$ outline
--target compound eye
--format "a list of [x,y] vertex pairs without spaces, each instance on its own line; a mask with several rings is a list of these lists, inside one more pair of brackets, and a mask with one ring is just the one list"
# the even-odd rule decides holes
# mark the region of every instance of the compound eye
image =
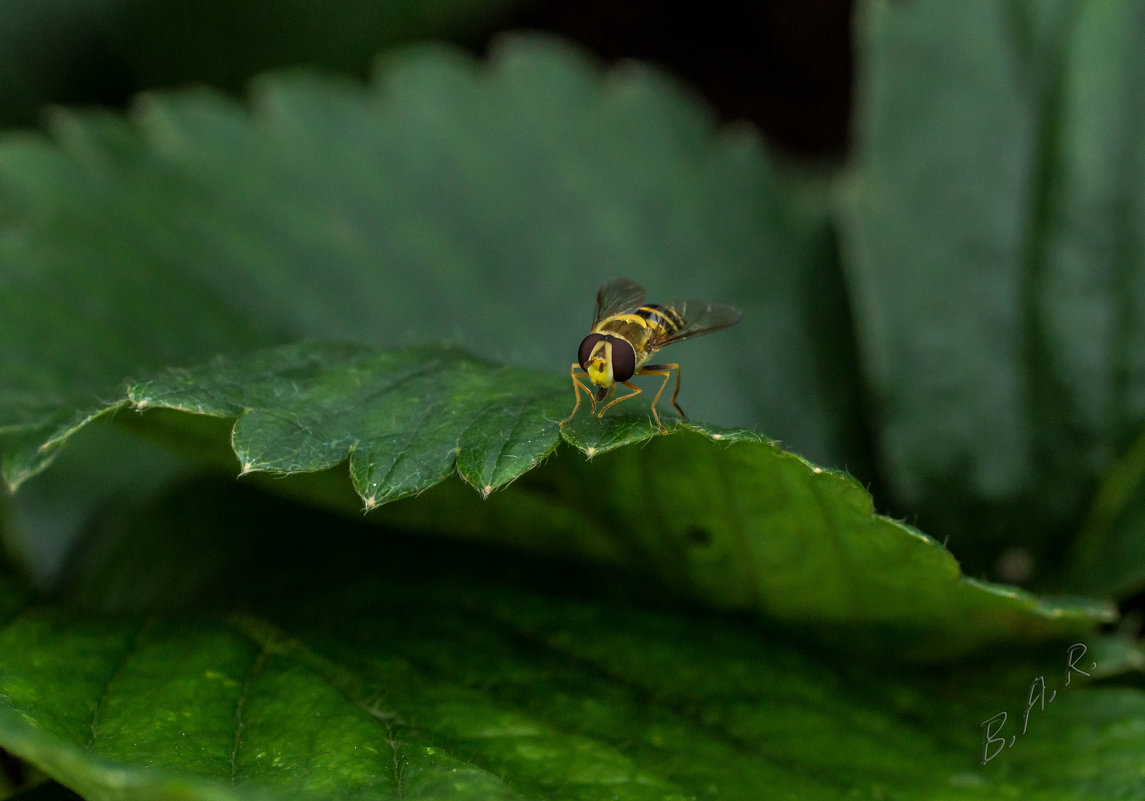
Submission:
[[597,333],[592,333],[585,337],[580,346],[578,353],[578,361],[582,369],[587,369],[587,363],[593,350],[599,342],[605,339],[605,335]]
[[623,382],[629,380],[634,374],[636,367],[636,356],[632,345],[620,338],[613,338],[611,360],[612,364],[613,378],[616,382]]

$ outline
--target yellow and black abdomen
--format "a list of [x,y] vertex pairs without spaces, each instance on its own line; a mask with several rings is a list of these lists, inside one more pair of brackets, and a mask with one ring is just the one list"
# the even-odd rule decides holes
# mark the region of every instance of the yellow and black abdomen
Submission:
[[654,304],[642,305],[633,313],[645,320],[647,326],[652,332],[653,351],[657,349],[672,338],[685,327],[685,321],[682,315],[676,310],[669,306]]

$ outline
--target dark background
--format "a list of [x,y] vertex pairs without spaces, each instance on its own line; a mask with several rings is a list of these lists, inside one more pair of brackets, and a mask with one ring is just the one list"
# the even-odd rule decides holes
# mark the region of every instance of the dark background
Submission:
[[376,52],[391,45],[427,37],[448,38],[480,54],[504,30],[541,29],[579,43],[610,63],[624,58],[655,62],[684,81],[705,98],[724,120],[744,119],[757,125],[778,149],[800,160],[840,161],[847,149],[852,80],[851,1],[842,0],[796,3],[773,0],[751,3],[721,1],[704,4],[644,0],[531,2],[504,0],[476,3],[473,19],[435,20],[431,9],[419,20],[375,4],[353,2],[320,7],[324,19],[304,19],[307,10],[288,1],[271,12],[257,0],[174,0],[162,3],[139,0],[78,3],[67,0],[8,0],[0,19],[0,77],[9,83],[0,89],[0,126],[36,126],[46,104],[125,106],[138,91],[203,82],[238,94],[258,71],[305,63],[365,77]]

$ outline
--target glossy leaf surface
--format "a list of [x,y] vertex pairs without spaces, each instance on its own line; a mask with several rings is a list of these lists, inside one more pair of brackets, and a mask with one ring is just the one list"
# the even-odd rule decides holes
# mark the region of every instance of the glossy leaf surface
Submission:
[[[534,561],[482,549],[454,548],[296,510],[210,482],[185,485],[161,499],[106,517],[71,565],[72,606],[44,604],[7,579],[0,583],[0,737],[5,745],[90,798],[515,798],[757,798],[761,785],[794,797],[879,794],[887,786],[905,798],[971,798],[1015,787],[1048,798],[1068,798],[1084,787],[1112,793],[1126,778],[1118,765],[1141,749],[1143,701],[1133,690],[1082,688],[1082,674],[1065,686],[1066,643],[1017,662],[986,657],[941,672],[912,670],[890,652],[809,650],[790,635],[749,621],[666,606],[639,575]],[[980,722],[1008,709],[1012,734],[1034,672],[1046,674],[1058,700],[1032,719],[1029,733],[990,760]],[[183,577],[141,595],[141,570]],[[1087,658],[1113,669],[1094,640]]]

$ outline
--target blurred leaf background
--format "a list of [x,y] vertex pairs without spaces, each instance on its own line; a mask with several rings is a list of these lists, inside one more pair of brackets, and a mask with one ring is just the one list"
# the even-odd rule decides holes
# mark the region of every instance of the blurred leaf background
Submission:
[[[62,139],[93,134],[51,110],[51,104],[124,106],[146,88],[209,85],[253,99],[270,120],[288,96],[250,80],[262,70],[303,65],[363,78],[386,49],[438,36],[481,55],[506,31],[541,25],[620,63],[623,83],[669,76],[708,106],[631,108],[628,121],[587,123],[572,94],[551,96],[548,108],[439,107],[453,120],[436,134],[473,147],[465,162],[416,165],[411,154],[443,118],[416,120],[418,100],[392,114],[411,123],[400,177],[350,140],[337,160],[367,184],[346,187],[347,199],[370,200],[370,182],[401,181],[405,191],[425,193],[423,209],[496,197],[499,206],[481,221],[489,237],[437,248],[454,266],[405,287],[421,320],[379,311],[380,287],[333,283],[289,319],[257,321],[246,341],[277,341],[303,334],[405,344],[431,337],[478,343],[484,355],[542,367],[567,361],[569,331],[585,327],[596,285],[615,274],[642,275],[654,295],[723,293],[746,308],[751,325],[730,348],[699,341],[688,383],[713,385],[698,410],[703,419],[759,429],[817,462],[850,470],[874,492],[879,507],[951,542],[973,572],[1085,588],[1063,563],[1074,561],[1074,536],[1089,521],[1083,548],[1092,561],[1125,509],[1091,508],[1099,485],[1135,439],[1141,419],[1137,258],[1141,212],[1132,180],[1141,157],[1131,76],[1139,69],[1124,36],[1138,24],[1132,4],[1082,10],[1035,2],[963,13],[828,4],[803,12],[765,3],[749,12],[731,4],[711,12],[496,2],[341,3],[320,13],[287,4],[125,2],[12,2],[0,10],[0,121],[10,128],[47,125]],[[543,246],[494,234],[539,224],[519,211],[537,187],[508,172],[555,155],[522,130],[507,140],[496,126],[501,119],[519,126],[552,120],[558,150],[610,136],[605,149],[574,154],[588,198],[615,203],[610,230],[589,219],[536,233]],[[613,172],[610,163],[629,165],[657,132],[673,135],[651,159],[678,158],[675,170]],[[710,148],[726,165],[687,164],[689,141],[714,121],[726,127]],[[408,270],[454,234],[444,227],[390,253]],[[209,200],[261,190],[213,152],[201,169],[233,174],[234,187],[211,187]],[[651,219],[663,228],[658,253],[619,239]],[[136,119],[163,137],[167,101],[137,103]],[[735,244],[734,250],[704,251],[679,225],[726,228],[709,239]],[[333,276],[339,259],[298,252],[272,255]],[[893,80],[920,52],[935,65],[915,81]],[[624,189],[660,198],[661,209],[638,208],[620,196]],[[429,76],[412,76],[408,93],[449,90]],[[521,297],[543,304],[549,323],[521,337],[536,315]],[[747,121],[772,141],[767,153],[752,153]],[[403,70],[381,71],[401,105]],[[973,49],[935,33],[962,25]],[[694,204],[709,191],[726,199],[700,215]],[[316,168],[324,156],[285,141]],[[852,17],[863,62],[852,70]],[[236,328],[214,328],[214,336],[236,345]],[[236,281],[234,264],[215,268],[221,280]],[[653,78],[641,72],[649,61],[665,70]],[[207,342],[191,353],[223,349]],[[559,236],[570,246],[546,247]]]
[[[556,388],[589,321],[596,286],[617,274],[641,280],[655,302],[701,296],[742,306],[741,326],[685,346],[682,403],[695,420],[752,429],[816,465],[854,475],[826,478],[788,454],[761,455],[758,476],[797,473],[809,488],[836,487],[822,508],[865,510],[856,485],[867,487],[877,511],[912,524],[949,548],[967,576],[1119,601],[1129,619],[1120,636],[1089,641],[1107,676],[1140,664],[1133,641],[1144,576],[1145,140],[1140,89],[1145,11],[1135,2],[719,4],[705,7],[507,0],[324,4],[25,1],[0,6],[0,335],[0,402],[6,478],[24,486],[4,504],[6,559],[32,581],[5,581],[1,609],[14,610],[1,668],[16,695],[42,671],[33,729],[0,719],[34,769],[12,761],[5,773],[17,786],[39,769],[90,797],[110,797],[122,761],[176,771],[169,786],[130,774],[139,798],[163,788],[198,797],[315,797],[325,792],[436,797],[651,797],[732,797],[769,782],[800,798],[841,794],[966,797],[1018,782],[1031,797],[1071,797],[1133,787],[1118,765],[1140,749],[1145,718],[1135,683],[1062,693],[1048,735],[1019,743],[987,767],[973,765],[980,720],[1025,696],[1032,676],[1059,668],[1061,647],[1018,647],[1047,635],[1035,615],[1093,622],[1102,614],[968,582],[956,586],[1011,636],[1014,650],[956,666],[947,685],[915,674],[916,642],[857,603],[858,631],[807,630],[759,600],[733,608],[764,609],[764,631],[717,612],[726,581],[650,612],[632,600],[681,587],[672,554],[638,549],[621,557],[622,577],[573,566],[533,582],[536,565],[373,536],[340,518],[281,511],[276,502],[338,506],[345,472],[236,490],[200,476],[204,464],[234,471],[224,423],[123,411],[85,430],[63,451],[55,446],[120,397],[123,380],[300,340],[353,341],[382,348],[441,341],[551,376]],[[619,530],[691,553],[669,523],[716,498],[741,464],[692,442],[624,449],[581,468],[564,452],[478,510],[445,486],[372,517],[387,532],[431,531],[530,552],[533,530],[584,532],[585,510],[607,498]],[[308,727],[271,713],[295,693],[336,719],[327,752],[376,737],[353,729],[363,708],[388,727],[395,776],[376,777],[377,754],[350,754],[304,788],[263,775],[236,793],[180,775],[234,776],[238,740],[225,686],[204,682],[196,661],[158,690],[143,677],[200,650],[204,657],[274,677],[264,717],[251,700],[249,737],[273,739],[285,764]],[[185,723],[220,752],[190,759],[162,737],[137,755],[149,692],[174,711],[203,705],[203,718]],[[656,526],[640,520],[640,490],[663,483],[666,513]],[[845,578],[884,579],[863,560],[881,555],[869,537]],[[921,581],[960,580],[936,548]],[[994,629],[965,617],[959,636],[995,643]],[[89,648],[86,683],[57,667]],[[816,531],[814,504],[799,507],[792,530]],[[705,666],[692,685],[676,674],[687,660]],[[839,642],[853,667],[829,671]],[[930,617],[935,642],[958,628]],[[501,731],[506,751],[481,741],[483,731]],[[850,528],[809,555],[851,542]],[[175,618],[133,618],[157,606]],[[802,735],[806,748],[770,750]],[[885,683],[870,678],[889,654]],[[813,589],[801,578],[791,606]],[[322,549],[327,538],[358,558]]]

